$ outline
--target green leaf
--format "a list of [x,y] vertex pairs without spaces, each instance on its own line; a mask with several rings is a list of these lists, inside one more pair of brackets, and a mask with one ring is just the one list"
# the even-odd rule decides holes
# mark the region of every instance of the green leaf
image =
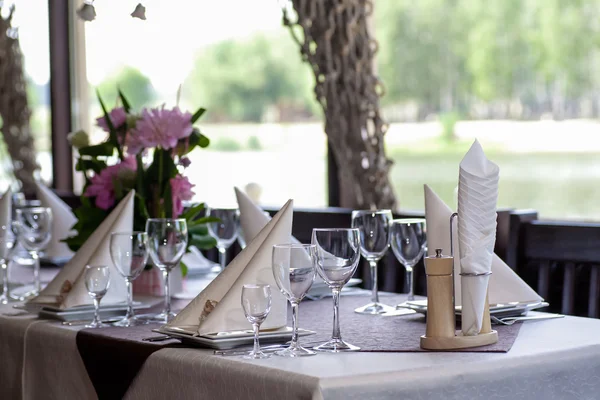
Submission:
[[193,115],[191,119],[191,123],[193,124],[205,113],[206,109],[202,108],[199,108]]
[[206,235],[190,235],[190,243],[188,244],[195,246],[199,249],[211,249],[215,247],[216,245],[216,241],[212,236]]
[[131,108],[130,104],[123,93],[122,92],[119,87],[118,92],[119,96],[123,104],[123,107],[126,113],[130,113],[129,112]]
[[204,216],[206,217],[199,218],[194,220],[193,223],[196,224],[204,224],[209,223],[220,222],[221,220],[219,218],[210,216]]
[[136,180],[136,196],[140,195],[142,199],[146,197],[146,192],[145,177],[143,165],[142,154],[138,153],[136,156],[137,167]]
[[208,229],[206,225],[205,224],[201,224],[199,225],[191,225],[193,226],[188,225],[188,233],[191,234],[204,236],[208,235]]
[[182,277],[186,277],[188,274],[189,269],[188,268],[186,264],[182,261],[180,261],[180,267],[182,275]]
[[93,158],[79,158],[75,166],[76,171],[86,171],[91,170],[97,173],[99,173],[108,166],[105,161]]
[[105,142],[96,145],[88,146],[80,148],[78,151],[81,156],[89,156],[93,157],[106,156],[113,156],[115,147],[112,142]]
[[209,146],[210,142],[209,138],[204,135],[200,133],[199,136],[198,146],[202,148],[205,148]]
[[165,213],[167,218],[173,218],[173,209],[172,192],[171,185],[169,181],[167,181],[165,185],[165,187],[162,198],[164,202],[164,207]]
[[201,203],[189,208],[182,214],[181,218],[185,218],[188,221],[194,221],[194,220],[205,208],[205,203]]

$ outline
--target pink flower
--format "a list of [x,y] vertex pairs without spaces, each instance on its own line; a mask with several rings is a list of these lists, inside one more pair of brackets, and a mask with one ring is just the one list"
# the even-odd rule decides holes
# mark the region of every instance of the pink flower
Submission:
[[[123,107],[115,108],[109,112],[109,118],[114,128],[118,128],[125,123],[127,119],[127,115]],[[106,122],[104,116],[96,119],[97,126],[101,127],[104,131],[108,132],[110,131]]]
[[173,218],[176,218],[183,213],[183,201],[188,201],[192,199],[195,193],[191,189],[196,185],[192,185],[189,181],[188,178],[181,175],[178,175],[171,179],[170,178],[170,182],[172,194],[173,214]]
[[191,165],[191,160],[187,157],[183,157],[179,160],[179,164],[185,168],[189,167],[190,163]]
[[115,199],[114,182],[124,170],[135,171],[137,167],[136,159],[132,155],[120,163],[106,168],[91,178],[91,183],[87,188],[84,194],[87,197],[95,197],[95,205],[101,209],[108,210],[115,204]]
[[136,126],[129,134],[126,141],[129,154],[136,154],[145,148],[155,147],[159,146],[164,149],[170,149],[175,147],[178,141],[191,135],[193,129],[191,122],[192,113],[186,112],[182,112],[177,106],[171,110],[165,109],[164,105],[160,108],[148,109],[144,109],[141,114],[141,118],[137,122]]

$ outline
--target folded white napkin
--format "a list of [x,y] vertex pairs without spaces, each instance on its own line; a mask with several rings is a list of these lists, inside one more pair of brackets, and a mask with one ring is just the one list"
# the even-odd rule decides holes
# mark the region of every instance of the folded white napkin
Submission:
[[[4,225],[7,229],[2,233],[5,235],[12,235],[11,227],[12,211],[12,192],[10,186],[0,199],[0,227]],[[0,247],[0,258],[4,259],[8,254],[8,248],[4,245]],[[1,243],[6,243],[3,239]]]
[[[488,292],[490,304],[503,304],[513,302],[529,302],[544,301],[541,297],[528,285],[507,265],[495,254],[493,254],[491,267],[492,275],[490,276]],[[428,255],[435,255],[435,248],[443,249],[444,255],[450,255],[450,218],[452,211],[437,194],[426,184],[424,188],[426,216],[428,249]],[[460,273],[460,262],[458,244],[458,240],[454,240],[454,268],[455,298],[457,307],[461,305],[462,295]],[[456,219],[454,224],[456,233]]]
[[41,201],[42,206],[51,208],[53,216],[52,233],[51,241],[44,252],[47,258],[62,260],[69,259],[74,254],[62,240],[70,236],[73,225],[78,221],[70,207],[64,202],[50,189],[40,183],[36,182],[36,190],[37,198]]
[[293,201],[289,200],[248,246],[232,260],[226,268],[187,306],[166,326],[190,329],[197,326],[197,333],[201,335],[209,333],[243,330],[249,329],[250,325],[245,316],[241,306],[241,292],[244,284],[259,283],[265,283],[271,285],[272,301],[271,310],[268,317],[261,326],[262,329],[273,329],[287,326],[287,305],[285,297],[281,294],[275,282],[271,267],[272,250],[273,244],[290,243],[293,212]]
[[131,191],[104,220],[75,254],[72,258],[38,296],[30,300],[29,303],[40,304],[45,304],[64,309],[82,305],[92,304],[92,300],[88,294],[83,277],[86,265],[108,265],[110,269],[110,287],[102,300],[102,304],[113,304],[126,302],[127,296],[127,291],[124,280],[116,269],[111,259],[109,242],[111,233],[132,231],[133,227],[134,199],[135,192]]
[[190,246],[188,251],[182,258],[182,262],[188,267],[188,271],[199,271],[197,272],[206,271],[210,271],[216,264],[206,258],[198,248],[194,246]]

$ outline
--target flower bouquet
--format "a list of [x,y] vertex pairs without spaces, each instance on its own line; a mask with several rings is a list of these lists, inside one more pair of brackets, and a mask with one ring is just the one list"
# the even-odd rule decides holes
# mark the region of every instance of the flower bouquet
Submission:
[[[197,147],[206,148],[210,142],[194,124],[206,110],[201,108],[193,114],[181,111],[177,106],[171,109],[162,107],[142,109],[139,113],[133,112],[125,96],[119,89],[120,106],[108,111],[98,92],[98,100],[105,115],[97,119],[97,125],[107,132],[107,138],[99,144],[90,145],[87,133],[80,131],[68,135],[71,144],[78,149],[79,157],[76,164],[76,170],[82,172],[85,178],[85,184],[81,198],[81,206],[74,211],[78,221],[73,228],[77,235],[64,240],[74,252],[81,246],[118,203],[131,189],[135,189],[134,220],[134,230],[144,231],[147,218],[186,218],[188,226],[189,245],[202,249],[213,248],[217,242],[208,235],[206,223],[213,220],[207,217],[200,217],[205,207],[203,203],[184,209],[184,202],[192,200],[194,186],[184,174],[191,161],[186,156]],[[182,275],[186,275],[187,267],[182,264]]]

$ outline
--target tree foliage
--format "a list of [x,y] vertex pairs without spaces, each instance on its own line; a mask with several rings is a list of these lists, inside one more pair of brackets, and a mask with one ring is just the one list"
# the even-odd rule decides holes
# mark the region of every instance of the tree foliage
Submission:
[[108,77],[97,86],[97,90],[101,93],[102,97],[109,102],[117,100],[119,88],[123,92],[127,94],[132,107],[136,109],[151,105],[155,99],[156,95],[150,79],[137,69],[130,66],[124,66],[124,67]]

